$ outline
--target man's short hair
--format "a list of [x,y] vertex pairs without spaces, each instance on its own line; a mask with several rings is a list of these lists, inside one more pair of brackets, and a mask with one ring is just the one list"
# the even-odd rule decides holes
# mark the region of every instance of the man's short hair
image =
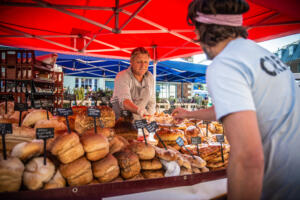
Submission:
[[131,61],[139,54],[147,54],[150,59],[150,55],[148,51],[149,50],[147,50],[143,47],[138,47],[134,49],[131,54],[130,61]]

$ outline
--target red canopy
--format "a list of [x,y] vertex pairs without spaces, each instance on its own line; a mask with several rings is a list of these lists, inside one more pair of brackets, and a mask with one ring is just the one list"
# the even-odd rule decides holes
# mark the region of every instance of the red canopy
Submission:
[[[171,58],[190,56],[202,52],[198,44],[192,41],[195,37],[192,27],[187,25],[186,19],[189,0],[99,0],[95,1],[85,0],[11,0],[0,2],[0,44],[4,45],[63,53],[80,54],[91,56],[128,59],[132,49],[138,46],[143,46],[149,49],[153,58],[160,60],[167,60]],[[249,27],[249,38],[258,41],[262,41],[300,32],[300,26],[299,1],[295,0],[248,0],[250,7],[250,11],[244,15],[244,25]]]

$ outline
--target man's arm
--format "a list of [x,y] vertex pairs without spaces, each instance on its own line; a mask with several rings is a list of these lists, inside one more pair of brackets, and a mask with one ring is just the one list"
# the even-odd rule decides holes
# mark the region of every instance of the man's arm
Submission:
[[135,113],[137,114],[138,108],[139,107],[135,105],[131,100],[127,99],[126,98],[123,102],[123,106],[125,110],[129,110],[130,112]]
[[214,111],[214,106],[211,107],[207,109],[202,109],[195,111],[188,111],[184,109],[180,108],[176,108],[173,112],[172,114],[175,119],[178,119],[191,118],[203,120],[214,121],[216,120],[215,109]]
[[262,144],[258,126],[257,122],[256,113],[253,111],[242,111],[227,115],[222,119],[225,129],[225,134],[230,144],[231,148],[230,152],[229,165],[227,169],[228,183],[228,199],[236,199],[238,200],[243,199],[243,200],[247,199],[251,200],[256,199],[260,199],[262,188],[263,177],[264,169],[264,157]]

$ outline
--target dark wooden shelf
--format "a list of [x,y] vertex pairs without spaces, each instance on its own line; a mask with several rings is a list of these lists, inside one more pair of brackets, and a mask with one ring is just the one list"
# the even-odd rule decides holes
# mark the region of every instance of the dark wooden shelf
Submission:
[[33,79],[34,82],[43,83],[55,84],[54,83],[54,81],[52,80],[46,80],[38,78]]
[[184,186],[188,186],[204,182],[216,180],[226,178],[226,170],[220,170],[204,173],[160,178],[129,181],[110,183],[106,183],[90,185],[71,187],[62,188],[58,189],[42,190],[34,191],[25,191],[4,193],[0,193],[0,199],[6,199],[15,200],[19,199],[26,200],[34,200],[47,199],[52,200],[65,199],[80,200],[84,199],[89,200],[101,200],[102,198],[135,193],[144,192],[169,188]]

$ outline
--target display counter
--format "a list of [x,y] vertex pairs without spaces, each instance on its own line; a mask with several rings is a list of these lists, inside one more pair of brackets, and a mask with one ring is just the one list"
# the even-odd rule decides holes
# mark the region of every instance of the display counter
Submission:
[[[224,170],[180,176],[159,178],[120,182],[100,184],[89,185],[56,189],[32,191],[25,191],[4,193],[0,193],[0,199],[15,200],[15,199],[30,200],[39,199],[37,200],[46,199],[52,200],[59,199],[85,200],[118,199],[139,199],[140,196],[143,199],[157,199],[158,197],[172,199],[171,196],[176,196],[182,199],[182,196],[172,195],[172,189],[174,193],[179,193],[182,195],[186,194],[186,199],[196,198],[192,195],[195,194],[203,199],[208,197],[211,198],[226,193],[226,171]],[[183,187],[181,186],[194,186],[192,187]]]

